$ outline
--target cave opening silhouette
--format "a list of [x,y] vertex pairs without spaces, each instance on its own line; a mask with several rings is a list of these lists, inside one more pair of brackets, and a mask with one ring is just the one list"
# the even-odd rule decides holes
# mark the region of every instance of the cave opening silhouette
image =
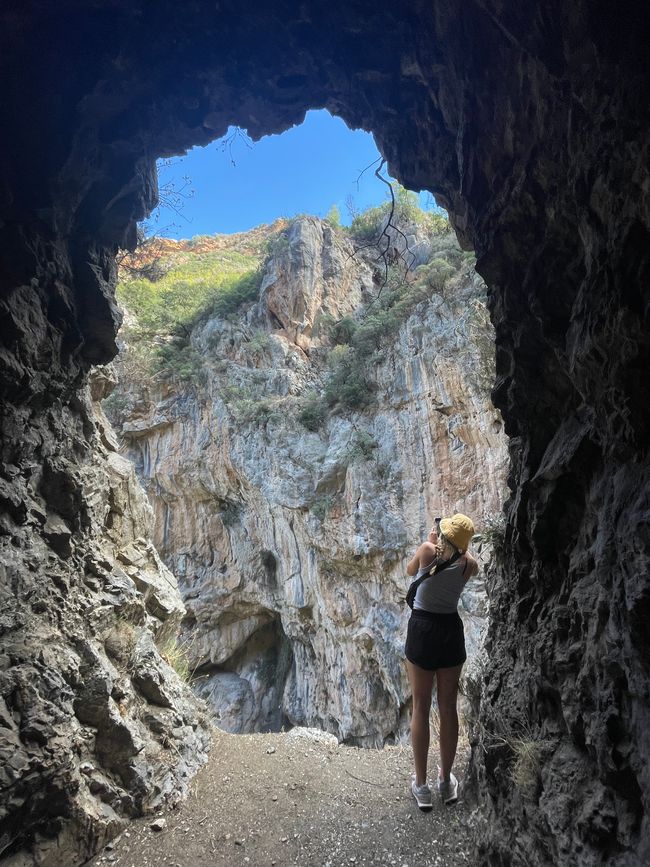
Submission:
[[[6,136],[0,170],[3,446],[1,483],[3,594],[9,649],[3,656],[4,731],[16,755],[3,795],[9,805],[2,844],[18,852],[56,838],[71,863],[86,856],[111,829],[89,836],[78,768],[67,763],[68,741],[54,738],[52,717],[98,726],[97,760],[112,765],[131,794],[122,809],[135,814],[149,799],[147,777],[124,758],[135,746],[117,715],[99,700],[110,692],[93,644],[92,622],[72,609],[79,575],[102,571],[93,512],[98,480],[88,471],[93,433],[82,395],[90,365],[107,363],[116,354],[115,252],[135,244],[136,226],[155,203],[155,160],[216,139],[232,124],[246,128],[254,139],[298,123],[308,108],[325,107],[353,127],[372,131],[392,174],[408,188],[430,189],[448,212],[462,244],[476,251],[479,272],[486,280],[496,336],[497,382],[493,400],[503,415],[512,453],[504,564],[495,588],[480,717],[484,735],[523,725],[540,748],[535,791],[525,799],[511,787],[508,754],[477,750],[471,774],[489,823],[479,851],[486,864],[522,864],[532,851],[538,863],[641,864],[650,857],[647,811],[649,794],[647,494],[650,226],[644,187],[648,182],[648,63],[640,3],[620,18],[601,4],[522,3],[509,10],[494,2],[423,4],[249,4],[245,16],[235,3],[160,4],[153,20],[142,3],[98,2],[89,7],[65,0],[54,8],[38,3],[3,12]],[[39,656],[32,637],[47,633],[48,654]],[[93,684],[95,704],[77,698]]]

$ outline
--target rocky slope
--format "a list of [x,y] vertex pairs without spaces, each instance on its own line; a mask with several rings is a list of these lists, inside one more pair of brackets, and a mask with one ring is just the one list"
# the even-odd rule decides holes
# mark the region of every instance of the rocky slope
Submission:
[[[342,233],[316,218],[299,218],[281,236],[264,270],[259,297],[233,321],[205,313],[191,332],[190,344],[200,362],[189,381],[179,382],[169,370],[163,377],[136,377],[127,362],[117,422],[125,449],[148,493],[156,517],[154,540],[167,565],[178,576],[187,609],[183,641],[200,690],[216,708],[220,724],[232,732],[277,729],[283,724],[320,726],[349,742],[375,746],[405,733],[408,692],[403,664],[405,557],[423,537],[436,513],[461,509],[481,520],[498,512],[505,478],[505,446],[500,417],[489,403],[491,335],[480,282],[450,235],[428,237],[412,225],[407,231],[410,263],[421,266],[409,280],[432,268],[422,299],[360,364],[368,381],[347,407],[331,391],[337,360],[349,361],[348,345],[332,346],[337,323],[368,323],[374,313],[398,315],[381,306],[391,291],[376,263],[376,250],[354,256],[354,244]],[[480,580],[464,596],[470,645],[476,649],[486,603]],[[345,367],[336,387],[349,386],[358,368]],[[328,380],[331,408],[317,401]],[[130,328],[124,340],[137,343],[136,329]],[[303,425],[306,406],[314,412]]]

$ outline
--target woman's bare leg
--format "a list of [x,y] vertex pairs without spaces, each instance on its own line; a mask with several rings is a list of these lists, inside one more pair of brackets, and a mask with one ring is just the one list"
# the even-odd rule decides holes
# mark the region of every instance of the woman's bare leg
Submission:
[[427,774],[427,764],[430,736],[430,726],[429,719],[431,707],[434,672],[422,669],[407,660],[406,664],[413,700],[411,723],[411,736],[416,778],[416,784],[420,786],[426,784]]
[[440,717],[440,752],[441,762],[440,767],[441,779],[449,781],[452,768],[456,753],[459,728],[457,706],[458,687],[462,664],[452,668],[437,669],[436,673],[437,689],[437,700]]

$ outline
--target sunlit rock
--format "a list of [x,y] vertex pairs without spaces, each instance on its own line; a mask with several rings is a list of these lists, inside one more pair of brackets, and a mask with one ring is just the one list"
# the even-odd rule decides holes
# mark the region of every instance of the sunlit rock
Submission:
[[[201,696],[209,697],[221,726],[235,732],[286,726],[317,726],[357,744],[376,745],[405,736],[409,694],[404,665],[406,561],[425,536],[435,515],[460,509],[473,515],[477,525],[500,510],[505,480],[505,444],[499,415],[489,403],[491,336],[481,283],[448,235],[433,241],[414,225],[404,237],[432,258],[432,246],[452,246],[454,266],[442,262],[455,279],[439,283],[437,277],[365,366],[370,406],[326,411],[317,430],[309,430],[299,420],[306,393],[318,393],[327,379],[331,335],[319,322],[335,323],[347,316],[363,323],[382,291],[376,250],[356,255],[353,242],[317,218],[298,218],[275,243],[276,251],[266,263],[258,300],[242,310],[236,324],[205,313],[189,339],[203,360],[192,381],[175,381],[173,367],[163,376],[138,378],[129,373],[129,339],[138,340],[135,332],[125,331],[126,350],[116,423],[156,513],[154,540],[167,565],[179,579],[187,610],[183,637]],[[470,583],[461,608],[467,623],[471,672],[486,624],[485,593],[480,580]]]

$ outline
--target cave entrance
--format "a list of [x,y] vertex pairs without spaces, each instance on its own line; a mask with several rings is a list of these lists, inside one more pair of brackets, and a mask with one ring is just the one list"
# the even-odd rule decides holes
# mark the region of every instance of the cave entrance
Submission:
[[244,643],[219,665],[204,665],[194,670],[193,685],[196,692],[208,702],[217,726],[228,732],[237,733],[281,731],[293,727],[285,709],[284,694],[293,662],[292,646],[282,628],[280,617],[275,613],[269,613],[272,618],[250,635]]
[[[3,257],[1,384],[3,397],[2,531],[7,534],[8,575],[32,585],[6,594],[6,620],[27,635],[8,633],[10,677],[22,676],[24,689],[13,689],[6,721],[19,789],[31,803],[11,802],[9,840],[27,814],[30,828],[15,845],[39,835],[43,813],[62,846],[88,847],[116,827],[80,782],[75,724],[66,726],[85,687],[111,680],[100,657],[63,683],[51,677],[75,648],[102,641],[91,597],[86,620],[76,608],[82,564],[96,563],[88,592],[100,595],[106,547],[96,493],[106,489],[99,468],[93,477],[90,453],[99,442],[82,387],[88,367],[114,358],[117,317],[113,301],[114,251],[133,242],[137,222],[153,204],[155,159],[215,140],[233,123],[256,137],[290,128],[311,107],[326,107],[353,127],[372,130],[393,174],[409,189],[431,189],[450,214],[464,249],[474,248],[491,289],[490,308],[498,328],[498,404],[504,410],[513,453],[507,563],[495,586],[496,625],[482,711],[487,735],[523,716],[540,747],[540,772],[532,797],[522,800],[504,763],[486,768],[481,734],[475,769],[489,807],[483,854],[495,863],[523,860],[536,843],[549,860],[602,861],[603,852],[621,860],[647,857],[647,708],[647,554],[643,548],[647,482],[648,328],[642,317],[647,290],[647,48],[640,2],[622,16],[610,4],[388,3],[260,3],[208,2],[151,4],[114,2],[64,3],[7,5],[2,53],[6,138],[0,163],[0,223]],[[362,528],[378,504],[400,546],[420,536],[424,521],[402,528],[399,496],[423,498],[413,514],[432,514],[419,480],[397,488],[389,471],[379,492],[368,487],[389,438],[347,470],[332,452],[318,481],[319,501],[306,511],[288,496],[275,510],[276,537],[255,545],[279,554],[276,581],[292,612],[282,625],[286,634],[325,637],[316,654],[324,671],[336,673],[336,696],[366,673],[339,679],[342,658],[368,658],[367,646],[400,669],[388,639],[398,633],[403,609],[377,605],[400,564],[383,558]],[[238,543],[255,525],[244,509],[222,510],[223,492],[208,480],[185,519],[174,505],[178,489],[157,478],[172,534],[191,529],[195,520]],[[146,769],[111,800],[120,815],[171,785],[153,782]],[[190,551],[188,575],[223,569],[225,596],[234,591],[242,574],[211,552]],[[187,399],[185,412],[144,419],[143,429],[165,436],[180,425],[192,426],[194,406]],[[136,751],[143,720],[131,717],[126,731],[112,707],[117,740]],[[254,503],[260,526],[270,526],[266,476],[260,476]],[[340,556],[333,529],[344,524],[342,505],[355,517],[345,530],[353,555]],[[354,731],[347,703],[327,709],[344,733]],[[323,538],[324,562],[304,561],[304,541]],[[409,381],[418,365],[397,365],[390,382]],[[261,439],[249,435],[239,454],[258,456]],[[408,431],[428,430],[422,419],[406,414]],[[451,418],[449,401],[439,400],[435,418]],[[323,610],[345,626],[335,639]],[[43,755],[23,752],[24,735]],[[46,719],[70,734],[52,737]],[[311,700],[312,677],[303,679],[303,696]],[[421,359],[429,343],[413,338]],[[177,370],[192,373],[190,353]],[[203,426],[205,449],[211,449],[210,428]],[[288,481],[303,478],[299,461]],[[315,586],[328,605],[318,608]],[[355,629],[360,613],[370,621]]]
[[[250,146],[241,133],[231,131],[211,148],[165,166],[168,190],[182,189],[193,173],[194,200],[172,199],[172,213],[156,220],[177,236],[189,226],[202,230],[187,240],[156,235],[122,263],[118,297],[125,309],[119,386],[106,404],[155,510],[155,544],[178,580],[188,611],[184,637],[201,692],[229,732],[261,731],[290,725],[318,726],[355,745],[378,746],[404,737],[407,686],[402,658],[406,609],[397,602],[405,584],[404,562],[426,535],[436,514],[460,511],[473,515],[487,556],[486,531],[500,511],[507,455],[500,417],[489,401],[494,375],[494,337],[487,312],[485,287],[475,271],[473,254],[461,250],[444,211],[373,172],[382,162],[370,138],[322,112],[308,116],[305,126]],[[307,155],[305,179],[320,169],[318,216],[303,214],[306,199],[281,197],[285,181],[262,192],[271,159],[282,177],[296,170],[297,154]],[[462,598],[472,673],[486,623],[484,589],[475,583]],[[214,164],[234,198],[223,197],[219,210],[227,213],[230,200],[238,213],[221,233],[210,195],[201,191],[200,181],[210,169]],[[375,191],[360,188],[369,206],[348,203],[364,166]],[[251,168],[252,188],[246,186],[246,160],[266,143],[274,149]],[[345,167],[323,164],[353,150],[361,134],[363,149]],[[257,188],[261,210],[242,211],[242,199]],[[280,151],[282,137],[299,139]],[[315,153],[314,135],[324,150]]]

